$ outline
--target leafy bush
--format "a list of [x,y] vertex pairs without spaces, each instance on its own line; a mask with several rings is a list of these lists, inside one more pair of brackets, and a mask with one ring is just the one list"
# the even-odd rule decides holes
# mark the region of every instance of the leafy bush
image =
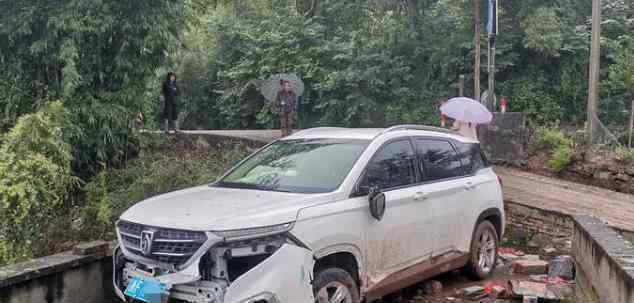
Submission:
[[113,232],[113,224],[123,211],[136,203],[153,196],[172,191],[211,182],[223,172],[232,164],[246,155],[246,150],[243,146],[232,147],[221,145],[208,148],[205,142],[199,143],[202,147],[184,151],[174,149],[170,140],[164,140],[159,137],[147,136],[142,140],[143,151],[139,157],[131,161],[123,168],[110,168],[102,170],[95,178],[84,187],[87,203],[83,212],[84,222],[95,222],[83,230],[92,236],[109,237],[108,233]]
[[70,190],[78,181],[71,175],[71,147],[64,139],[61,125],[68,115],[59,102],[55,102],[38,112],[22,116],[6,136],[0,150],[0,265],[32,256],[41,240],[45,237],[47,226],[55,224]]
[[561,172],[570,165],[573,159],[575,154],[574,150],[571,146],[567,145],[558,145],[554,150],[548,163],[551,168],[557,172]]
[[623,162],[627,164],[634,165],[634,148],[630,148],[620,145],[618,145],[615,149],[615,158],[619,161]]
[[561,171],[570,165],[575,155],[573,140],[569,138],[560,130],[552,128],[539,128],[536,132],[534,142],[534,149],[545,149],[551,151],[550,159],[548,163],[551,168],[557,172]]
[[535,134],[535,138],[534,143],[538,149],[544,149],[552,149],[551,150],[563,145],[572,145],[572,140],[568,139],[563,132],[557,129],[551,128],[538,128]]

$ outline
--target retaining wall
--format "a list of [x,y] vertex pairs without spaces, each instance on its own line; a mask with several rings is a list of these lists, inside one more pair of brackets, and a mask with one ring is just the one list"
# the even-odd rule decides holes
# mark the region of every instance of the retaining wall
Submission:
[[78,246],[74,250],[0,268],[0,303],[116,303],[112,283],[112,260],[111,255],[113,243],[109,243],[100,241]]
[[576,263],[577,301],[581,303],[634,303],[634,247],[626,242],[619,234],[597,219],[587,216],[578,216],[574,218],[573,241],[573,253]]

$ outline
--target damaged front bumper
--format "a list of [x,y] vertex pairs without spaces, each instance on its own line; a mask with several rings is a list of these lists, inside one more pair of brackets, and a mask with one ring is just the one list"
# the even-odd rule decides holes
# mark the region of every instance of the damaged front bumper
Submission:
[[130,300],[124,294],[127,285],[133,277],[154,279],[166,286],[163,296],[163,303],[170,299],[176,299],[184,302],[205,303],[280,303],[313,302],[312,277],[314,262],[313,253],[306,248],[284,242],[273,250],[270,245],[260,246],[256,244],[246,247],[223,245],[211,248],[199,258],[194,260],[183,269],[178,271],[159,266],[150,262],[140,262],[127,257],[119,247],[115,250],[113,281],[117,295],[124,301]]

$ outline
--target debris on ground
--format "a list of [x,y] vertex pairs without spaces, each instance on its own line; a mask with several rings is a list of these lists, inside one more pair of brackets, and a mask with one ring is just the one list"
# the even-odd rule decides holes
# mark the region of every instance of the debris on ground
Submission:
[[550,278],[556,278],[558,277],[566,280],[570,280],[574,279],[575,271],[574,259],[570,256],[560,256],[550,261],[549,265],[548,276]]
[[547,261],[537,260],[526,260],[520,259],[522,260],[517,260],[512,263],[511,267],[514,274],[534,275],[545,274],[548,272],[548,267],[549,263]]
[[471,287],[464,288],[460,293],[464,298],[476,300],[484,298],[487,294],[485,291],[484,287],[478,286],[469,286]]
[[529,281],[550,284],[574,284],[574,281],[570,280],[563,279],[559,277],[552,278],[547,275],[532,275],[529,277]]
[[539,255],[525,255],[519,258],[522,260],[535,261],[537,261],[541,259]]
[[512,296],[520,298],[525,297],[536,297],[542,300],[562,300],[573,295],[573,289],[571,284],[551,284],[529,281],[511,280],[509,283],[509,290]]
[[553,247],[547,247],[543,249],[543,252],[545,256],[552,256],[557,253],[557,249]]
[[441,282],[434,280],[431,280],[424,282],[422,286],[422,290],[425,295],[439,294],[443,291],[443,286]]
[[504,262],[508,263],[518,259],[523,256],[524,256],[524,252],[520,250],[518,250],[514,248],[505,247],[501,247],[499,248],[498,249],[498,254],[499,260],[501,260]]

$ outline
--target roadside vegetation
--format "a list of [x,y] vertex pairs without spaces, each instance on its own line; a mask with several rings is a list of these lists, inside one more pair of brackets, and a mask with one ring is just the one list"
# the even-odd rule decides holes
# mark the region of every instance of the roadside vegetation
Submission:
[[[113,221],[124,208],[151,195],[210,181],[234,159],[244,155],[244,148],[212,147],[212,151],[169,152],[169,142],[159,142],[135,131],[133,120],[142,111],[147,128],[158,128],[160,82],[168,70],[175,70],[183,92],[181,121],[184,128],[263,128],[278,127],[272,107],[258,92],[258,85],[272,74],[283,72],[296,73],[305,81],[306,91],[299,104],[299,127],[324,125],[359,127],[383,126],[398,123],[437,124],[439,102],[457,94],[459,74],[465,74],[465,94],[473,95],[473,1],[463,0],[344,1],[338,0],[184,0],[180,1],[144,0],[65,1],[63,7],[47,0],[0,1],[0,58],[3,68],[0,84],[0,265],[65,249],[75,241],[110,236]],[[530,0],[501,2],[496,81],[498,96],[509,100],[510,110],[526,113],[530,128],[553,127],[552,132],[566,127],[581,128],[585,119],[590,26],[590,2],[581,0]],[[606,0],[603,10],[600,119],[624,144],[630,100],[634,97],[634,8],[630,1]],[[552,149],[549,164],[557,171],[569,166],[580,146],[559,135],[544,130],[544,148]],[[625,162],[634,158],[629,150],[611,145],[610,151]],[[486,84],[485,63],[481,81]],[[486,62],[485,48],[480,61]]]

